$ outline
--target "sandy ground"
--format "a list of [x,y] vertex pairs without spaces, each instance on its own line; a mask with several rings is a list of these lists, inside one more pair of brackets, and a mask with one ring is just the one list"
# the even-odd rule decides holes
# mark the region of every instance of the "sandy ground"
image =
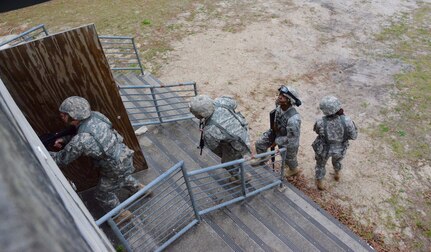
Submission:
[[[204,10],[200,17],[202,22],[188,23],[180,18],[174,22],[182,22],[193,34],[173,44],[174,49],[165,58],[168,63],[161,70],[160,79],[166,83],[194,80],[198,83],[199,93],[216,97],[220,95],[231,95],[237,98],[240,110],[246,117],[250,125],[252,142],[269,127],[268,112],[273,109],[278,87],[282,84],[291,85],[299,91],[303,106],[298,108],[302,117],[301,144],[298,159],[310,187],[314,182],[314,154],[310,145],[316,136],[312,129],[314,122],[321,114],[317,105],[324,95],[333,94],[340,98],[346,113],[356,122],[360,132],[357,140],[352,142],[344,162],[342,182],[335,182],[331,175],[333,171],[331,165],[327,165],[327,194],[335,195],[339,203],[352,208],[356,218],[366,225],[376,223],[376,231],[384,234],[387,243],[406,249],[405,240],[414,239],[414,233],[411,227],[399,224],[396,217],[396,207],[389,200],[395,196],[402,206],[409,207],[409,192],[429,190],[431,171],[428,163],[418,161],[417,167],[412,167],[400,160],[394,160],[390,148],[368,136],[366,131],[381,120],[380,109],[391,107],[395,101],[391,100],[391,93],[395,92],[393,76],[408,67],[395,60],[384,59],[375,56],[391,49],[374,41],[373,36],[403,12],[408,12],[417,7],[415,1],[379,0],[286,1],[281,0],[243,1],[223,1],[217,4],[217,10],[224,15],[216,19],[208,19]],[[398,190],[402,184],[405,190]],[[240,28],[230,30],[225,27]]]

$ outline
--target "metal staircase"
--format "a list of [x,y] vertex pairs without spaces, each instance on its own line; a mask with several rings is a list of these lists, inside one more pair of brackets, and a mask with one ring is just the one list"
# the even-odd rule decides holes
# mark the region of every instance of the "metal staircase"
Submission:
[[[199,142],[198,122],[194,120],[185,120],[167,124],[149,126],[148,132],[142,135],[139,139],[150,169],[136,174],[139,180],[148,183],[151,188],[154,181],[166,176],[165,182],[155,189],[154,195],[150,198],[139,198],[139,205],[148,210],[143,214],[146,218],[139,214],[124,226],[120,223],[119,230],[124,234],[127,243],[129,238],[128,228],[141,229],[135,236],[143,238],[131,241],[130,250],[135,251],[156,251],[162,249],[170,251],[373,251],[373,249],[360,238],[309,199],[300,191],[285,181],[279,182],[281,173],[278,169],[274,172],[271,164],[255,168],[242,161],[245,170],[252,173],[253,179],[244,185],[250,196],[242,198],[242,187],[228,181],[229,174],[219,166],[221,160],[214,154],[205,148],[202,157],[196,147]],[[190,193],[185,186],[180,166],[185,168],[188,174],[197,205],[196,209],[200,216],[200,223],[190,200],[186,200]],[[160,205],[164,212],[145,207],[155,202]],[[275,168],[281,168],[281,156],[277,156]],[[257,190],[275,182],[269,190]],[[203,177],[200,181],[195,178],[198,173]],[[261,179],[259,175],[266,174],[267,179]],[[146,212],[154,212],[147,216]],[[215,166],[221,168],[212,170]],[[279,188],[281,182],[284,188]],[[171,175],[167,176],[167,170]]]

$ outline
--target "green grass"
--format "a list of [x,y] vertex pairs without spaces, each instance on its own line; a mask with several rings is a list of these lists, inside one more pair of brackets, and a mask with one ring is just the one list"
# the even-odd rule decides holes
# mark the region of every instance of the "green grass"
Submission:
[[92,1],[72,0],[62,0],[60,1],[51,1],[18,10],[0,14],[0,36],[12,34],[18,34],[30,28],[43,23],[50,33],[55,33],[60,32],[87,24],[95,23],[98,34],[104,35],[130,36],[134,37],[140,53],[145,65],[153,65],[153,69],[148,69],[153,72],[157,72],[161,66],[157,57],[162,53],[171,50],[170,42],[179,39],[188,34],[180,30],[181,25],[177,23],[177,18],[179,14],[186,13],[190,13],[193,18],[196,12],[195,7],[196,4],[202,4],[208,10],[213,3],[207,0],[178,0],[174,1],[166,0],[146,0],[140,1],[128,0],[116,1],[96,0]]
[[[98,34],[103,35],[130,36],[134,37],[143,63],[147,70],[158,76],[159,71],[167,60],[160,56],[172,49],[171,45],[172,41],[178,41],[188,35],[207,30],[211,25],[213,20],[219,20],[225,24],[222,30],[229,32],[239,32],[252,22],[270,18],[268,14],[257,12],[250,7],[250,3],[242,1],[228,1],[226,7],[220,8],[219,1],[201,0],[144,0],[140,1],[132,0],[113,1],[99,0],[88,1],[80,0],[58,0],[51,1],[10,12],[0,14],[0,36],[20,33],[39,24],[44,24],[50,33],[55,33],[93,23],[95,24]],[[189,24],[193,22],[191,30]]]
[[[397,157],[410,162],[411,166],[415,167],[418,160],[431,160],[431,151],[429,142],[431,131],[431,10],[431,4],[420,4],[418,9],[408,15],[404,15],[398,19],[376,36],[376,39],[392,48],[392,52],[381,56],[386,58],[397,59],[409,66],[406,71],[402,72],[395,76],[397,92],[393,94],[393,98],[398,102],[394,108],[386,108],[379,112],[384,119],[374,129],[369,131],[374,136],[381,139],[389,145]],[[415,250],[422,250],[430,246],[431,230],[431,217],[423,214],[431,211],[429,200],[430,196],[421,190],[416,197],[411,196],[406,200],[410,202],[406,206],[401,201],[398,192],[386,201],[394,212],[394,216],[386,216],[386,227],[390,229],[401,229],[407,226],[411,228],[416,238],[412,240],[401,235],[409,248]],[[407,190],[412,179],[416,177],[411,169],[402,166],[395,171],[401,174]]]
[[395,76],[396,86],[399,92],[393,96],[398,101],[398,105],[391,111],[382,111],[382,115],[386,118],[378,127],[377,131],[379,136],[387,141],[396,155],[401,158],[412,160],[421,159],[426,159],[430,160],[431,154],[430,146],[425,137],[430,135],[431,121],[431,29],[429,25],[431,22],[431,6],[424,4],[410,16],[404,15],[376,36],[377,40],[391,45],[393,52],[389,57],[400,59],[404,63],[410,65],[411,70],[399,74]]

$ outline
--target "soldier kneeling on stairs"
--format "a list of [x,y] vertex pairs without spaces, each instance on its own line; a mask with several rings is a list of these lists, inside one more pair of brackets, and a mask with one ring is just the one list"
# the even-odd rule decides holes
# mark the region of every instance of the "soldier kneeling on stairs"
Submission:
[[[60,152],[49,152],[59,167],[63,167],[70,163],[82,155],[92,158],[96,166],[100,168],[101,177],[96,189],[96,199],[101,206],[106,212],[121,204],[116,194],[122,187],[131,193],[135,193],[145,187],[130,175],[135,169],[133,166],[133,151],[126,146],[123,142],[123,137],[116,130],[112,128],[112,124],[108,118],[102,114],[96,111],[91,111],[90,104],[85,98],[77,96],[71,96],[63,101],[59,109],[61,118],[66,124],[75,126],[77,129],[77,134],[71,137],[58,138],[54,145],[60,149],[64,144],[65,146]],[[123,210],[115,220],[118,222],[122,220],[132,218],[132,213],[128,210]],[[150,192],[145,196],[150,196]]]

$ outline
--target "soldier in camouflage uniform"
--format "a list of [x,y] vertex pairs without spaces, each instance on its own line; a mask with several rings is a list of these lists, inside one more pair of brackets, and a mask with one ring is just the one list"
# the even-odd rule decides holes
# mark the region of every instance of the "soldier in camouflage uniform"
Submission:
[[[200,95],[192,98],[190,105],[190,110],[199,120],[204,120],[203,131],[203,137],[206,146],[221,158],[221,162],[223,163],[243,158],[245,156],[250,154],[250,148],[248,130],[248,125],[244,117],[239,112],[235,112],[237,105],[236,101],[232,97],[222,96],[213,101],[209,96],[204,95]],[[238,167],[227,168],[235,177]],[[246,178],[250,180],[250,175],[246,173]]]
[[273,128],[263,133],[260,139],[256,141],[255,146],[257,154],[266,152],[268,148],[272,148],[277,145],[280,148],[286,148],[286,154],[285,163],[289,169],[286,173],[286,177],[293,176],[299,174],[302,170],[298,168],[297,155],[299,146],[301,119],[299,114],[294,107],[302,105],[297,91],[291,87],[282,86],[278,89],[279,95],[276,102],[277,106],[275,110],[275,116],[273,124]]
[[325,96],[320,103],[320,108],[325,116],[317,120],[314,126],[314,130],[318,135],[312,146],[315,152],[316,165],[315,172],[316,185],[319,190],[324,190],[325,188],[323,183],[323,179],[326,173],[325,165],[329,158],[332,157],[332,162],[335,173],[334,177],[337,182],[340,178],[340,174],[342,167],[341,162],[345,155],[349,144],[349,140],[355,140],[357,137],[357,129],[354,122],[347,116],[345,116],[339,100],[333,96]]
[[[82,155],[90,157],[100,169],[101,177],[96,189],[96,199],[105,210],[107,211],[115,207],[120,203],[116,193],[122,188],[126,188],[129,192],[134,193],[145,186],[139,183],[131,175],[134,170],[133,163],[133,151],[128,148],[123,142],[123,137],[116,130],[112,128],[112,124],[107,117],[100,113],[95,111],[91,111],[90,105],[86,99],[77,96],[73,96],[64,100],[59,109],[62,120],[66,123],[77,127],[77,134],[70,139],[66,138],[57,139],[55,143],[57,147],[67,144],[60,152],[51,152],[52,157],[59,166],[64,166],[70,163]],[[128,211],[124,215],[132,215]]]

